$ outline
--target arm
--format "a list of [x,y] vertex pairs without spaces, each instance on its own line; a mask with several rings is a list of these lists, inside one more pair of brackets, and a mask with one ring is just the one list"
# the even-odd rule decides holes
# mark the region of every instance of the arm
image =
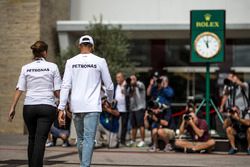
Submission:
[[221,112],[223,112],[223,109],[226,102],[228,98],[228,95],[223,95],[221,103],[219,110]]
[[72,84],[72,74],[70,65],[68,61],[67,61],[64,74],[63,81],[61,86],[60,99],[60,103],[58,107],[59,111],[62,110],[64,110],[68,101],[69,92],[70,92]]
[[250,126],[250,120],[242,119],[240,117],[238,121],[242,124],[246,126]]
[[107,102],[103,102],[105,103],[103,106],[105,111],[117,117],[120,115],[119,111],[116,109],[112,109],[108,103]]
[[231,115],[232,118],[242,124],[246,126],[250,126],[250,120],[240,118],[239,114],[235,112],[235,113]]
[[26,91],[26,84],[25,67],[22,67],[18,82],[16,88],[16,89],[12,103],[11,107],[9,111],[8,120],[11,122],[13,119],[15,115],[15,108],[19,100],[20,96],[21,96],[23,91]]
[[61,81],[62,83],[61,78],[58,67],[56,66],[58,65],[55,65],[54,78],[54,93],[55,97],[59,98],[60,97],[60,93],[61,83]]
[[182,120],[179,130],[180,134],[184,134],[185,130],[185,122],[186,121]]
[[153,78],[150,80],[150,83],[148,87],[147,88],[147,92],[146,90],[147,96],[151,96],[152,86],[153,88],[154,82],[155,82]]
[[60,99],[60,103],[58,107],[58,112],[59,110],[58,117],[58,121],[61,126],[65,121],[65,116],[64,111],[68,101],[69,92],[70,92],[72,84],[72,74],[70,65],[68,61],[67,61],[64,74],[63,81],[61,86]]
[[114,86],[112,81],[111,78],[107,64],[105,59],[103,59],[101,70],[101,77],[104,84],[106,88],[107,99],[109,103],[110,101],[110,104],[113,98],[113,96]]
[[237,76],[234,80],[235,83],[241,87],[241,88],[246,89],[248,88],[248,84],[246,82],[242,82]]
[[12,104],[9,111],[8,120],[11,122],[13,119],[15,115],[15,108],[18,102],[21,95],[22,95],[22,91],[21,91],[17,89],[15,92],[14,98],[13,99]]
[[145,85],[141,82],[137,82],[137,86],[140,92],[141,91],[145,91]]
[[163,119],[161,119],[154,115],[151,116],[153,117],[151,117],[153,121],[159,123],[159,125],[168,126],[168,121],[167,121]]
[[169,98],[173,97],[174,96],[174,92],[172,88],[168,87],[167,87],[163,89],[164,95]]
[[204,133],[204,130],[203,129],[199,129],[196,125],[193,120],[189,120],[189,122],[188,120],[189,126],[190,124],[193,129],[196,135],[198,135],[198,137],[202,137]]

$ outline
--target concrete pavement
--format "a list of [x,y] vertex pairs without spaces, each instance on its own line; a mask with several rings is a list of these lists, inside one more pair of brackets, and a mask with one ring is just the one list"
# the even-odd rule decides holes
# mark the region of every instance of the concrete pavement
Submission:
[[[148,152],[146,147],[142,148],[134,148],[123,147],[116,149],[107,149],[109,148],[96,149],[94,152],[92,162],[92,167],[204,167],[208,166],[219,167],[233,167],[237,166],[242,167],[250,167],[250,156],[248,156],[244,153],[239,153],[235,155],[229,155],[225,152],[215,152],[211,154],[190,154],[171,152],[166,153],[164,152],[160,152],[152,153]],[[27,135],[14,135],[0,134],[0,167],[23,167],[27,166],[27,157],[26,153],[27,141]],[[79,167],[79,161],[76,147],[72,146],[67,148],[64,148],[59,145],[54,147],[46,148],[45,158],[44,163],[44,167]]]

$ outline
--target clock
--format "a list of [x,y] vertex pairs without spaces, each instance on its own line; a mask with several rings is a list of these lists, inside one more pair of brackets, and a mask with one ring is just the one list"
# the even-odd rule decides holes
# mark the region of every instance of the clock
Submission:
[[200,34],[195,38],[194,44],[195,50],[198,55],[203,58],[208,59],[212,58],[217,55],[221,48],[221,41],[219,37],[214,33],[210,32],[204,32]]

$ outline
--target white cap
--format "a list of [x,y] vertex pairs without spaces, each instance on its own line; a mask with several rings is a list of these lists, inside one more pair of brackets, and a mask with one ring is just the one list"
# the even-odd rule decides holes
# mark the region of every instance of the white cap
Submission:
[[94,42],[92,37],[88,35],[86,35],[82,36],[79,40],[79,45],[83,43],[89,43],[93,45],[94,45]]

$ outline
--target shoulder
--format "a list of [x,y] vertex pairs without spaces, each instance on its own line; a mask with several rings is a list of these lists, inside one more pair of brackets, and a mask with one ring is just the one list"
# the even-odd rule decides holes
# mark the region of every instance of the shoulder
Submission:
[[28,69],[33,68],[35,66],[35,62],[31,62],[22,66],[21,70],[24,72]]
[[105,58],[100,57],[94,54],[93,55],[92,53],[91,58],[96,60],[97,61],[102,62],[106,62]]
[[77,59],[80,59],[80,54],[78,54],[73,57],[67,60],[68,63],[74,62],[79,60]]
[[144,83],[140,81],[137,81],[137,84],[144,86]]
[[173,88],[171,86],[167,86],[165,89],[173,91]]
[[249,84],[247,82],[243,82],[244,86],[244,87],[248,89],[249,88]]
[[54,68],[58,68],[57,64],[56,64],[52,62],[47,62],[46,60],[46,62],[50,67]]

